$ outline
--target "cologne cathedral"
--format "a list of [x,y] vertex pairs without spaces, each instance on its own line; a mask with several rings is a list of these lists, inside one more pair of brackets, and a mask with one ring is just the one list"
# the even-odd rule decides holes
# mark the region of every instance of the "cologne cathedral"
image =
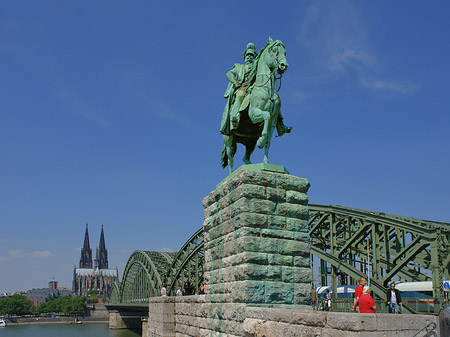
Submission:
[[81,256],[78,269],[75,265],[72,290],[74,295],[87,296],[89,291],[96,290],[98,295],[106,296],[109,295],[113,283],[119,280],[118,269],[108,269],[108,256],[104,237],[103,224],[102,226],[99,247],[96,248],[96,255],[93,266],[92,252],[89,241],[88,225],[86,223],[86,229],[83,247],[81,250]]

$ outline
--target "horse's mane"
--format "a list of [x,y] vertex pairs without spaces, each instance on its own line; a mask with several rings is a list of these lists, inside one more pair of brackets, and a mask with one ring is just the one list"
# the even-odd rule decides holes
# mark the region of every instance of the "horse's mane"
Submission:
[[269,41],[260,51],[254,61],[249,75],[249,79],[247,87],[247,91],[253,85],[256,79],[257,70],[259,61],[261,57],[268,47],[274,45],[279,44],[283,46],[284,47],[283,43],[279,40],[274,40],[276,41]]

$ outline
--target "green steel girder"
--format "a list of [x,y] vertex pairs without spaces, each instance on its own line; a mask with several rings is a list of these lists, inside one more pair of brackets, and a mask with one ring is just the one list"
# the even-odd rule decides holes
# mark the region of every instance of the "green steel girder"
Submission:
[[[382,298],[385,297],[385,286],[395,276],[407,281],[414,281],[433,280],[434,300],[438,303],[443,300],[442,281],[444,274],[448,280],[450,258],[449,254],[450,250],[448,239],[450,232],[450,224],[427,221],[375,212],[337,206],[331,206],[310,204],[310,234],[313,248],[312,254],[317,255],[318,249],[324,252],[319,258],[333,267],[332,274],[339,270],[352,278],[355,283],[356,279],[342,264],[348,264],[356,269],[358,265],[362,271],[366,266],[369,253],[369,262],[372,266],[371,284],[375,285],[374,292]],[[367,250],[367,242],[369,242],[369,252]],[[325,266],[321,261],[321,266]]]
[[167,279],[168,293],[173,295],[175,294],[177,285],[182,286],[187,281],[192,282],[196,293],[198,293],[200,283],[203,279],[204,243],[204,236],[203,227],[193,234],[176,255],[171,266]]
[[135,251],[130,257],[125,268],[121,282],[113,287],[110,299],[110,303],[119,304],[126,304],[147,302],[148,298],[156,296],[164,281],[169,293],[174,291],[174,286],[185,280],[193,281],[194,289],[198,291],[199,282],[203,281],[203,228],[195,233],[183,246],[181,250],[177,253],[158,252],[146,251]]
[[[378,297],[385,298],[385,285],[395,276],[406,281],[416,281],[433,280],[434,298],[437,304],[443,299],[442,278],[450,279],[450,224],[427,221],[387,214],[337,206],[310,204],[310,221],[311,253],[319,258],[322,266],[331,265],[332,276],[342,272],[353,280],[366,275],[363,271],[367,263],[367,256],[369,252],[369,262],[372,266],[371,286]],[[177,286],[183,285],[185,281],[191,281],[197,293],[200,283],[203,279],[204,247],[203,228],[200,228],[183,246],[178,253],[136,251],[130,257],[123,274],[122,282],[113,285],[109,302],[119,304],[134,303],[138,305],[156,294],[164,281],[169,294],[174,295]],[[367,251],[367,239],[369,243],[369,251]],[[415,312],[410,307],[408,311]],[[332,281],[335,286],[337,280]]]

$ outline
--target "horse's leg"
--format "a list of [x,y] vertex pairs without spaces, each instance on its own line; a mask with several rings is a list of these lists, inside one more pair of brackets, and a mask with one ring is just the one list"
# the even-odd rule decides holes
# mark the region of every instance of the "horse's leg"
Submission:
[[270,126],[268,129],[268,131],[266,141],[264,147],[264,157],[263,161],[264,163],[268,163],[268,154],[271,143],[272,136],[274,131],[277,119],[276,118],[270,122]]
[[261,110],[264,121],[264,124],[262,133],[257,142],[257,146],[262,149],[265,145],[267,139],[269,126],[270,120],[270,113],[267,111],[263,111]]
[[268,126],[270,121],[270,113],[259,108],[254,108],[249,110],[249,116],[251,120],[254,124],[264,121],[264,124],[262,133],[257,142],[257,145],[259,148],[263,148],[265,143],[268,130]]
[[229,173],[231,174],[233,170],[234,158],[236,144],[233,136],[223,136],[224,140],[224,143],[226,146],[227,155],[228,159]]
[[256,142],[246,143],[246,151],[244,156],[243,161],[245,164],[251,164],[250,157],[254,150],[256,145]]

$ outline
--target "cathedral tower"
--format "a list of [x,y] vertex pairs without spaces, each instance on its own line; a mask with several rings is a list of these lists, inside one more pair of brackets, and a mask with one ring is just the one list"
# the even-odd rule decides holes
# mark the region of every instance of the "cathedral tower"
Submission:
[[79,268],[74,267],[72,290],[75,295],[87,296],[89,291],[94,290],[101,296],[106,296],[110,293],[113,283],[119,281],[118,269],[108,269],[108,255],[106,247],[103,226],[102,224],[99,247],[96,248],[96,254],[95,263],[93,269],[92,252],[89,242],[88,225],[86,225],[85,237],[83,247],[81,251],[81,256]]
[[105,243],[103,225],[102,226],[100,240],[99,246],[96,250],[96,256],[94,269],[108,269],[108,256],[106,247]]
[[87,269],[92,268],[92,249],[90,248],[89,237],[88,228],[88,224],[86,224],[85,236],[84,241],[83,247],[81,251],[81,256],[79,266],[79,268],[85,268]]

